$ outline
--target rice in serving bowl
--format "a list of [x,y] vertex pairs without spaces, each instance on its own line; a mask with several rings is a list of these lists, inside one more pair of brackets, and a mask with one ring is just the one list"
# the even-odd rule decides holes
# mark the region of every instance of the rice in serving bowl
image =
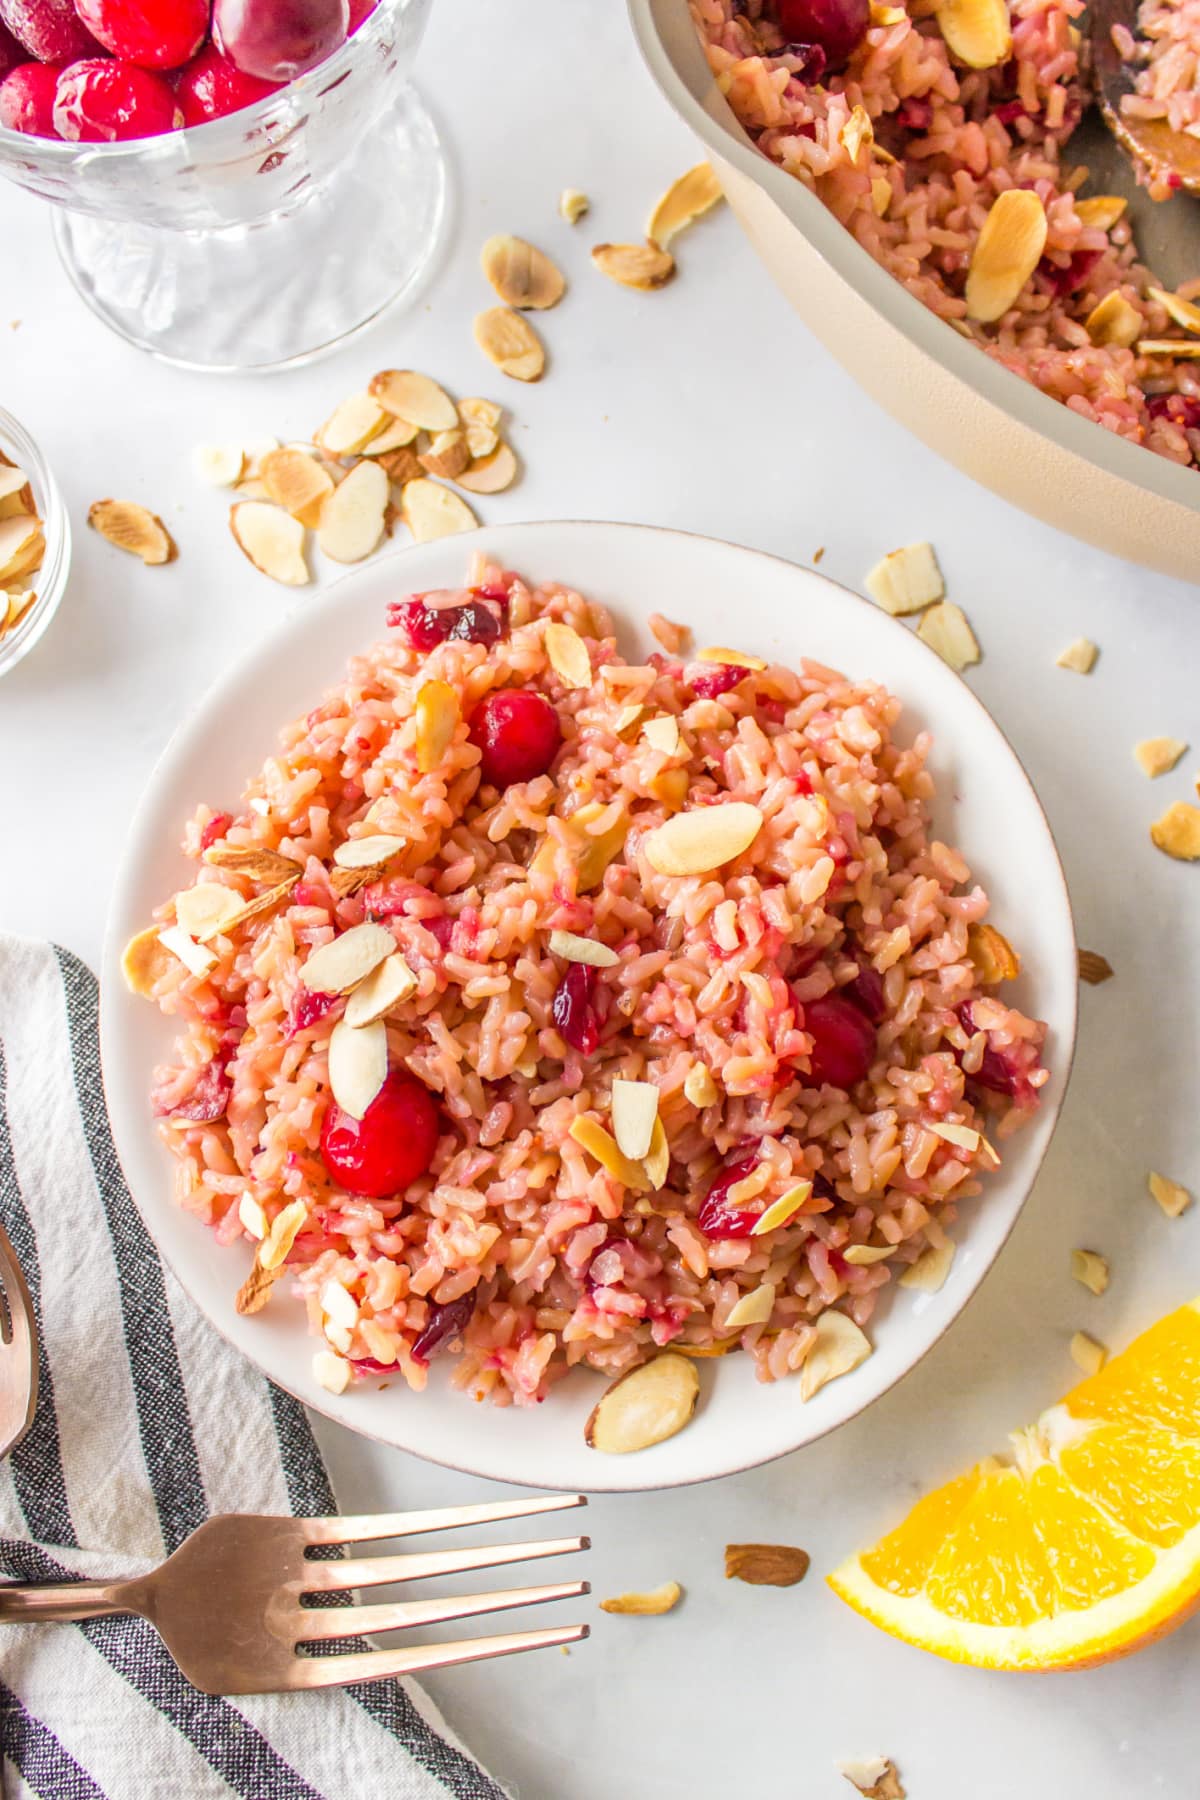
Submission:
[[[738,1344],[768,1381],[802,1366],[822,1311],[839,1306],[862,1324],[892,1275],[945,1244],[958,1202],[975,1195],[994,1156],[983,1130],[1001,1139],[1037,1105],[1044,1029],[997,997],[1008,946],[981,926],[987,903],[957,853],[930,838],[926,739],[898,741],[899,703],[880,687],[807,663],[798,672],[658,653],[632,668],[617,655],[607,615],[575,593],[476,567],[466,593],[425,602],[487,610],[493,641],[410,648],[404,628],[351,664],[345,681],[285,733],[233,816],[199,808],[184,845],[203,865],[200,884],[231,887],[247,901],[273,891],[229,866],[237,847],[281,854],[301,865],[289,890],[208,942],[213,966],[195,975],[160,945],[144,986],[185,1028],[172,1063],[155,1080],[161,1133],[179,1160],[179,1198],[227,1240],[260,1237],[289,1212],[298,1222],[281,1267],[304,1291],[331,1381],[395,1371],[420,1388],[434,1350],[461,1347],[453,1379],[476,1396],[531,1402],[578,1361],[615,1375],[667,1345],[703,1353]],[[415,992],[387,1015],[387,1060],[434,1092],[441,1123],[432,1169],[393,1199],[356,1197],[330,1179],[320,1148],[330,1102],[328,1045],[347,1003],[305,989],[304,965],[320,946],[374,916],[416,976]],[[540,691],[557,711],[564,739],[552,773],[483,791],[468,725],[489,693]],[[730,803],[762,814],[750,847],[724,866],[681,877],[654,868],[654,835],[668,818]],[[670,1162],[650,1170],[600,1160],[615,1079],[653,1082]],[[846,1010],[871,1023],[868,1073],[845,1089],[811,1080],[814,1020]],[[597,1044],[555,1005],[571,969],[551,931],[606,946],[617,959],[588,977]],[[380,877],[337,895],[333,854],[347,839],[382,833],[405,843]],[[437,682],[456,696],[457,725],[437,764],[418,769],[420,693]],[[741,1299],[772,1287],[770,1312],[737,1330],[726,1324]],[[587,669],[565,654],[547,625],[571,626],[587,651]],[[746,1228],[785,1198],[784,1222],[759,1234]],[[740,1173],[740,1187],[715,1205],[710,1190]],[[869,1263],[845,1252],[868,1244],[886,1255]],[[179,896],[160,909],[158,927],[169,931]]]

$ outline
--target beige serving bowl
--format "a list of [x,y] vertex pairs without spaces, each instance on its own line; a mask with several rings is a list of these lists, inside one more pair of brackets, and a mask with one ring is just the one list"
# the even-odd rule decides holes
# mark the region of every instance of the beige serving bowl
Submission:
[[646,64],[666,99],[700,138],[751,244],[809,327],[873,399],[962,471],[1039,518],[1104,550],[1188,580],[1200,578],[1200,474],[1167,461],[1085,420],[1008,371],[937,318],[875,262],[806,186],[757,151],[714,82],[685,0],[627,0],[631,21]]

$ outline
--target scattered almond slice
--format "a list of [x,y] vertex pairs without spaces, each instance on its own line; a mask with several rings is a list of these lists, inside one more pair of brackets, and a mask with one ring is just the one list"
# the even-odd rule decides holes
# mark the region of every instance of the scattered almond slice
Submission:
[[840,142],[846,150],[851,163],[857,165],[864,145],[869,153],[874,143],[874,131],[870,116],[863,106],[855,104],[841,129],[839,135]]
[[1192,1196],[1188,1189],[1178,1183],[1153,1171],[1148,1178],[1148,1188],[1151,1195],[1167,1218],[1178,1218],[1192,1203]]
[[845,1313],[835,1310],[826,1310],[815,1321],[815,1339],[800,1369],[800,1394],[802,1402],[807,1402],[827,1383],[857,1368],[872,1354],[873,1347],[863,1332]]
[[585,938],[563,930],[552,930],[547,944],[551,953],[569,961],[597,967],[611,967],[618,963],[618,956],[610,947],[595,939]]
[[263,460],[260,473],[263,486],[269,498],[304,525],[310,527],[318,524],[324,499],[334,490],[334,482],[330,474],[316,458],[293,447],[282,447],[270,452]]
[[864,1759],[844,1759],[835,1764],[838,1770],[858,1791],[864,1800],[906,1800],[906,1791],[901,1784],[893,1761],[880,1756]]
[[614,1137],[593,1117],[587,1114],[580,1114],[574,1119],[568,1135],[590,1154],[605,1171],[624,1186],[636,1192],[645,1192],[647,1181],[644,1170],[622,1153]]
[[214,953],[197,943],[180,926],[170,926],[158,931],[159,943],[180,961],[195,978],[203,977],[216,965],[218,958]]
[[230,509],[229,521],[231,532],[242,551],[258,570],[281,584],[292,586],[306,585],[312,579],[304,556],[305,526],[275,505],[253,500],[236,502]]
[[527,319],[514,310],[497,306],[479,313],[474,320],[474,335],[477,345],[492,362],[510,377],[526,382],[537,382],[545,370],[545,352],[540,340]]
[[241,912],[244,903],[241,895],[231,888],[218,883],[202,882],[180,892],[176,898],[175,909],[177,922],[191,938],[200,939],[209,934],[216,935],[227,921]]
[[[471,492],[487,494],[505,491],[516,478],[518,466],[514,452],[507,444],[500,442],[488,453],[480,455],[455,478],[458,485]],[[482,428],[473,427],[469,430],[478,430]]]
[[311,991],[332,994],[347,993],[367,977],[383,959],[395,950],[395,940],[391,932],[372,922],[364,922],[349,929],[311,953],[302,970],[304,985]]
[[741,801],[694,808],[679,813],[649,833],[643,841],[643,851],[652,869],[666,876],[684,876],[708,873],[734,860],[752,845],[762,827],[763,815],[755,805]]
[[641,721],[646,710],[644,704],[631,704],[622,708],[613,723],[613,730],[615,735],[622,737]]
[[[464,434],[469,455],[473,462],[481,462],[492,455],[499,447],[500,441],[495,427],[482,421],[467,421],[464,428]],[[515,471],[515,457],[513,463]]]
[[322,551],[333,560],[345,564],[361,561],[375,549],[383,535],[390,490],[387,472],[377,463],[365,459],[356,464],[343,481],[328,493],[321,507],[317,541]]
[[701,662],[738,667],[754,672],[766,671],[768,665],[765,660],[749,653],[722,646],[707,646],[697,651],[697,660]]
[[178,553],[173,541],[159,517],[137,503],[108,499],[94,502],[88,512],[88,524],[114,546],[139,557],[148,566],[162,565],[174,559]]
[[467,469],[471,459],[464,430],[457,426],[453,429],[432,435],[428,449],[418,455],[418,462],[428,473],[446,479],[455,479]]
[[804,1579],[810,1567],[810,1555],[801,1548],[787,1545],[746,1543],[726,1545],[724,1555],[725,1579],[737,1579],[751,1585],[792,1586]]
[[573,225],[588,212],[590,204],[588,196],[578,189],[568,188],[562,191],[559,201],[559,213],[566,222]]
[[350,869],[333,866],[328,871],[329,884],[333,892],[340,898],[355,894],[368,885],[381,879],[386,871],[386,863],[378,863]]
[[237,847],[222,841],[211,845],[204,853],[203,859],[209,866],[226,868],[254,882],[274,885],[299,877],[304,870],[299,862],[278,852],[258,847]]
[[615,1078],[612,1082],[610,1108],[615,1140],[622,1154],[632,1161],[640,1161],[649,1153],[654,1125],[658,1118],[658,1089],[652,1082]]
[[333,1027],[328,1044],[328,1068],[330,1088],[337,1105],[356,1120],[361,1120],[383,1086],[388,1072],[387,1026],[380,1019],[357,1027],[349,1024],[344,1018]]
[[1200,359],[1200,342],[1173,340],[1140,339],[1136,346],[1139,355],[1154,357],[1173,358],[1177,360],[1193,360]]
[[1075,640],[1060,652],[1056,660],[1057,666],[1082,674],[1089,674],[1095,665],[1099,652],[1095,643],[1085,638],[1080,638]]
[[1154,845],[1168,855],[1178,860],[1200,860],[1200,808],[1189,802],[1176,801],[1150,826],[1150,836]]
[[941,0],[935,14],[942,37],[953,57],[973,70],[990,70],[1009,58],[1012,48],[1012,37],[1007,0]]
[[844,1247],[839,1253],[844,1261],[852,1266],[869,1266],[887,1259],[893,1254],[895,1247],[890,1245],[876,1246],[861,1244],[852,1244]]
[[1044,251],[1048,224],[1042,201],[1032,189],[1013,188],[1003,191],[992,204],[972,254],[965,289],[967,319],[987,323],[996,322],[1013,306],[1034,271]]
[[564,277],[549,257],[523,239],[506,234],[497,234],[486,240],[481,255],[481,265],[485,276],[501,300],[513,308],[543,310],[556,306],[565,291]]
[[377,834],[347,839],[335,849],[333,861],[337,867],[354,870],[372,867],[387,862],[407,847],[407,839],[392,835]]
[[1092,343],[1098,346],[1132,347],[1144,327],[1144,317],[1125,295],[1115,288],[1095,305],[1085,320],[1085,328]]
[[1185,742],[1168,737],[1157,737],[1138,742],[1133,749],[1134,758],[1147,777],[1153,779],[1173,769],[1185,753],[1188,747]]
[[277,1270],[284,1264],[307,1217],[307,1206],[303,1200],[295,1200],[284,1206],[274,1219],[257,1253],[257,1260],[266,1270]]
[[418,437],[420,428],[407,420],[391,415],[381,430],[370,439],[362,451],[363,455],[375,458],[413,445]]
[[358,1029],[381,1019],[395,1007],[411,997],[418,987],[417,976],[399,952],[392,952],[350,993],[343,1016],[349,1026]]
[[796,1184],[782,1196],[767,1207],[757,1219],[751,1229],[751,1236],[760,1236],[789,1223],[812,1194],[812,1181],[805,1180]]
[[1020,958],[1006,938],[990,924],[971,924],[968,930],[968,953],[981,983],[989,985],[1016,978],[1020,974],[1021,966]]
[[428,773],[441,766],[461,719],[458,696],[454,688],[439,679],[425,682],[418,691],[414,705],[417,763],[420,774]]
[[7,590],[18,585],[21,580],[41,567],[45,551],[45,541],[41,521],[35,517],[21,514],[0,522],[0,583]]
[[340,1395],[346,1391],[352,1376],[352,1365],[346,1357],[329,1350],[315,1352],[312,1361],[313,1376],[322,1388],[335,1395]]
[[19,466],[9,463],[0,464],[0,499],[18,498],[18,506],[13,510],[29,512],[33,510],[32,504],[25,504],[24,498],[27,493],[31,495],[28,478]]
[[[585,829],[609,809],[598,802],[586,802],[565,823],[575,865],[577,893],[587,893],[599,883],[608,867],[621,853],[624,848],[629,826],[629,817],[623,810],[611,827],[600,835]],[[531,873],[553,874],[556,860],[554,843],[548,836],[530,864]]]
[[669,253],[652,244],[605,244],[596,245],[591,252],[592,261],[598,270],[616,283],[642,291],[652,291],[665,285],[675,273],[675,263]]
[[250,1316],[262,1310],[268,1302],[274,1283],[282,1273],[282,1269],[266,1270],[256,1259],[249,1275],[235,1297],[235,1311],[242,1316]]
[[587,689],[592,685],[593,675],[589,653],[585,643],[572,626],[552,620],[546,627],[544,639],[547,657],[551,666],[565,684],[572,689]]
[[1085,1376],[1091,1377],[1097,1375],[1107,1360],[1107,1351],[1105,1347],[1085,1332],[1077,1331],[1071,1338],[1069,1348],[1072,1360]]
[[1076,200],[1075,209],[1081,224],[1089,228],[1110,229],[1125,213],[1127,206],[1126,198],[1113,195],[1098,195]]
[[193,466],[197,475],[208,484],[216,487],[231,486],[241,478],[245,464],[245,453],[239,445],[200,445],[193,451]]
[[939,655],[952,669],[959,673],[980,661],[981,652],[971,627],[961,608],[949,601],[941,601],[924,613],[917,629],[917,636]]
[[323,1315],[336,1326],[350,1330],[358,1323],[359,1307],[342,1282],[332,1277],[322,1285],[319,1295],[319,1302]]
[[724,199],[722,188],[709,162],[701,162],[676,179],[655,205],[647,226],[646,235],[649,243],[660,250],[665,250],[673,237]]
[[678,750],[680,742],[678,719],[673,714],[662,714],[647,720],[642,730],[642,736],[653,749],[663,754],[672,755]]
[[261,893],[252,900],[240,900],[237,910],[222,918],[219,922],[208,925],[199,935],[205,943],[214,937],[230,933],[248,919],[274,907],[287,897],[299,877],[293,875],[277,885]]
[[680,1584],[669,1580],[656,1589],[646,1592],[630,1592],[600,1601],[600,1609],[610,1614],[637,1616],[658,1616],[670,1612],[678,1603],[682,1595]]
[[878,218],[886,216],[890,208],[893,196],[892,184],[885,176],[878,176],[871,179],[871,197],[873,210]]
[[1073,1249],[1071,1253],[1071,1273],[1074,1279],[1084,1286],[1094,1295],[1099,1296],[1104,1292],[1109,1284],[1109,1267],[1105,1258],[1097,1253],[1083,1249]]
[[652,1188],[657,1191],[663,1187],[666,1181],[670,1165],[670,1154],[669,1143],[660,1117],[654,1121],[649,1150],[642,1160],[642,1166]]
[[1114,973],[1112,966],[1102,954],[1081,948],[1078,952],[1078,964],[1080,979],[1091,985],[1099,985],[1113,977]]
[[142,997],[151,997],[158,982],[171,966],[172,952],[160,942],[159,927],[151,926],[136,934],[126,945],[121,958],[122,973],[127,986],[132,993]]
[[718,1099],[719,1093],[708,1066],[702,1062],[694,1062],[689,1070],[684,1082],[684,1094],[689,1103],[698,1108],[708,1107]]
[[979,1149],[982,1140],[980,1132],[973,1128],[951,1121],[930,1122],[926,1127],[932,1134],[947,1143],[973,1154]]
[[690,1360],[669,1352],[631,1369],[609,1387],[586,1422],[585,1439],[589,1446],[605,1454],[627,1454],[648,1448],[676,1434],[691,1420],[699,1393],[699,1378]]
[[920,611],[943,598],[945,592],[944,581],[932,545],[927,542],[918,542],[901,547],[889,553],[869,571],[865,578],[868,593],[884,610],[896,617]]
[[1167,313],[1173,322],[1185,329],[1194,333],[1200,333],[1200,309],[1180,295],[1154,287],[1148,287],[1147,292],[1148,298],[1158,303]]
[[371,380],[368,390],[372,399],[387,412],[431,433],[453,430],[458,424],[458,411],[447,393],[431,378],[416,371],[392,369],[379,372]]
[[254,1239],[261,1241],[267,1237],[269,1228],[266,1213],[260,1202],[248,1193],[243,1193],[239,1201],[238,1210],[238,1217],[244,1228]]
[[450,489],[433,480],[421,478],[407,482],[403,487],[401,499],[401,515],[416,542],[425,542],[477,528],[478,521],[468,504]]
[[4,608],[0,615],[0,632],[12,631],[35,604],[38,598],[37,590],[14,591],[6,593],[0,588],[0,608]]
[[724,1329],[739,1332],[750,1325],[766,1323],[770,1318],[776,1298],[776,1289],[773,1283],[764,1282],[757,1288],[741,1296],[727,1316]]
[[944,1284],[955,1256],[955,1246],[951,1241],[941,1245],[930,1245],[899,1278],[898,1286],[930,1293],[939,1291]]
[[376,434],[382,430],[386,422],[386,413],[382,404],[370,392],[360,392],[350,396],[338,406],[317,432],[314,440],[319,447],[335,458],[360,453]]

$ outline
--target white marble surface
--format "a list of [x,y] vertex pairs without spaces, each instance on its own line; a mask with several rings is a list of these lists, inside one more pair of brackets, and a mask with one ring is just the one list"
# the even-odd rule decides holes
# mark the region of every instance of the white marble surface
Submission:
[[[376,366],[425,367],[459,392],[504,390],[528,473],[518,489],[479,507],[486,519],[583,515],[657,521],[727,536],[806,561],[824,544],[824,570],[852,585],[884,548],[928,535],[987,653],[971,679],[1030,766],[1064,850],[1083,942],[1109,955],[1118,979],[1085,995],[1073,1089],[1044,1176],[998,1268],[937,1352],[867,1415],[800,1455],[714,1487],[596,1502],[589,1572],[599,1594],[676,1577],[689,1589],[685,1605],[660,1621],[596,1617],[593,1639],[573,1651],[452,1672],[431,1684],[453,1722],[525,1800],[665,1800],[760,1792],[811,1800],[850,1792],[832,1770],[835,1756],[886,1750],[901,1764],[912,1800],[1130,1800],[1192,1792],[1200,1620],[1124,1665],[1042,1680],[962,1671],[890,1642],[843,1609],[819,1580],[836,1559],[883,1528],[924,1488],[990,1448],[1070,1380],[1067,1338],[1080,1325],[1113,1344],[1200,1286],[1200,1210],[1171,1224],[1144,1195],[1148,1165],[1200,1186],[1195,1130],[1200,873],[1152,850],[1146,826],[1171,797],[1186,797],[1198,754],[1152,788],[1130,759],[1134,738],[1163,732],[1200,740],[1196,685],[1200,593],[1132,569],[1027,520],[936,460],[859,395],[773,293],[729,216],[714,217],[680,245],[681,278],[663,293],[642,297],[606,284],[587,263],[590,242],[636,235],[661,187],[692,160],[692,147],[638,68],[617,0],[449,0],[437,9],[420,72],[450,144],[458,204],[438,276],[415,306],[315,368],[260,380],[211,380],[157,366],[104,333],[69,290],[54,261],[47,212],[6,185],[0,192],[0,315],[22,322],[0,336],[0,399],[35,432],[56,468],[78,533],[74,577],[56,624],[0,689],[0,924],[53,937],[96,962],[107,883],[144,776],[183,710],[292,601],[245,565],[225,532],[223,499],[196,486],[188,464],[193,443],[248,434],[303,435]],[[543,322],[552,368],[536,389],[504,384],[478,357],[469,322],[487,294],[476,265],[479,243],[498,228],[527,233],[557,254],[573,283],[566,303]],[[355,1510],[478,1497],[481,1485],[322,1429],[343,1504]],[[171,568],[145,571],[86,532],[87,504],[108,493],[140,499],[165,514],[182,550]],[[813,1575],[789,1593],[724,1584],[720,1556],[727,1539],[793,1540],[812,1551]],[[1070,1281],[1068,1250],[1081,1243],[1108,1253],[1115,1279],[1100,1301]],[[1103,647],[1089,680],[1055,669],[1054,653],[1082,631]],[[593,195],[593,216],[573,232],[556,217],[557,193],[568,183]]]

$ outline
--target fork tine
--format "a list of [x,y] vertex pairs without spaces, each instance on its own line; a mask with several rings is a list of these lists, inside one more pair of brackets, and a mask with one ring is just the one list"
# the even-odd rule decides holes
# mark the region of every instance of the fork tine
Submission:
[[567,1627],[537,1630],[453,1642],[313,1658],[297,1656],[285,1682],[288,1688],[301,1689],[340,1685],[399,1676],[578,1641],[589,1636],[589,1627],[584,1624]]
[[441,1552],[400,1554],[395,1556],[305,1563],[301,1579],[294,1586],[297,1592],[333,1592],[451,1574],[590,1549],[590,1538],[581,1537]]
[[419,1511],[336,1517],[319,1517],[298,1520],[308,1542],[315,1544],[344,1543],[380,1538],[396,1538],[458,1527],[465,1527],[587,1506],[586,1496],[576,1494],[531,1497],[510,1501]]
[[589,1582],[577,1582],[399,1603],[345,1607],[300,1609],[296,1633],[297,1642],[312,1642],[379,1633],[582,1596],[591,1592]]

